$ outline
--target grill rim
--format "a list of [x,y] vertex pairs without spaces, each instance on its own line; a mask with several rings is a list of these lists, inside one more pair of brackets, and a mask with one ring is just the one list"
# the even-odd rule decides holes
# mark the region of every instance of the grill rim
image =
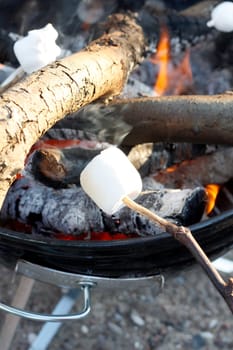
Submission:
[[[94,276],[111,277],[122,277],[129,276],[138,277],[154,275],[164,271],[182,269],[193,264],[195,260],[188,250],[167,233],[163,233],[157,236],[151,237],[130,238],[129,240],[113,241],[66,241],[54,239],[50,240],[46,239],[37,240],[31,237],[30,234],[20,233],[2,228],[0,234],[0,262],[6,266],[14,269],[18,260],[23,259],[29,262],[43,266],[63,271]],[[217,216],[189,227],[193,234],[209,257],[218,257],[233,246],[233,208]]]
[[[93,245],[94,249],[99,246],[110,247],[114,246],[117,247],[134,244],[139,244],[150,241],[166,239],[171,237],[170,233],[164,232],[154,236],[148,236],[135,238],[111,240],[110,241],[92,240],[65,240],[47,237],[43,236],[44,235],[38,233],[35,238],[30,238],[35,236],[29,233],[25,233],[12,230],[0,226],[0,244],[3,237],[28,242],[33,242],[39,244],[46,244],[51,243],[55,246],[61,246],[65,247],[67,246],[90,247]],[[217,224],[221,223],[226,227],[225,221],[229,220],[232,216],[233,219],[233,209],[232,209],[224,211],[225,212],[195,224],[189,226],[190,230],[192,231],[193,235],[197,235],[201,230],[209,228]]]

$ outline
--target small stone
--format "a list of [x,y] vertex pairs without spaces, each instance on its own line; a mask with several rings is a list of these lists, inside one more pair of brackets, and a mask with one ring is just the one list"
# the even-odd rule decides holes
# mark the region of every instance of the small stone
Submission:
[[204,339],[207,341],[212,341],[214,337],[213,333],[209,332],[205,331],[207,332],[201,332],[200,334],[203,338]]
[[142,350],[143,348],[142,344],[138,341],[135,341],[134,344],[134,348],[138,350]]
[[86,325],[82,325],[81,328],[81,332],[84,334],[88,334],[89,333],[89,329]]
[[123,302],[118,302],[117,306],[119,311],[121,314],[125,314],[129,312],[129,305],[127,303]]
[[140,316],[136,310],[133,310],[130,315],[130,317],[134,324],[138,326],[143,326],[145,323],[144,319]]
[[211,329],[216,328],[216,327],[218,324],[218,320],[216,319],[212,319],[209,324],[209,328]]
[[112,322],[109,322],[108,325],[109,329],[114,332],[114,333],[118,335],[122,335],[122,331],[121,327],[116,324]]
[[121,313],[117,312],[115,312],[114,316],[114,320],[118,323],[122,322],[122,321],[124,318]]
[[179,276],[177,277],[176,277],[175,281],[177,284],[178,285],[184,285],[185,283],[185,278],[183,276]]
[[28,343],[31,344],[34,342],[37,336],[35,333],[29,333],[28,336]]
[[202,348],[206,345],[206,341],[202,336],[201,334],[195,334],[192,339],[192,346],[193,350],[198,350]]

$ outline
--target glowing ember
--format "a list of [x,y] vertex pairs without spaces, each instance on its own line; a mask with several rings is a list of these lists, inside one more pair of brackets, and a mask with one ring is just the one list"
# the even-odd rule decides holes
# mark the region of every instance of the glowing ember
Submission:
[[33,152],[35,150],[45,148],[54,148],[52,147],[58,148],[62,148],[73,147],[80,144],[80,140],[72,140],[74,139],[68,140],[50,139],[46,140],[40,140],[35,143],[32,147],[30,151],[31,152]]
[[177,165],[175,165],[177,164],[173,165],[165,169],[167,170],[164,170],[168,173],[172,173],[177,169]]
[[158,96],[165,95],[180,95],[188,91],[192,85],[192,72],[190,64],[190,52],[186,51],[182,60],[177,66],[172,61],[170,51],[170,42],[168,30],[166,28],[162,28],[161,36],[158,45],[157,52],[154,57],[151,58],[151,61],[155,64],[159,66],[159,71],[156,82],[154,88],[155,91]]
[[205,187],[208,197],[208,201],[206,207],[206,213],[207,215],[210,214],[213,209],[214,208],[217,196],[220,190],[221,186],[217,184],[209,184]]
[[[61,240],[68,241],[83,241],[88,240],[101,241],[105,241],[124,240],[132,238],[139,238],[141,237],[137,234],[125,234],[120,232],[110,233],[112,232],[108,232],[104,231],[106,232],[91,232],[85,233],[78,235],[66,234],[59,232],[51,234],[51,237]],[[13,230],[17,232],[21,232],[27,234],[32,234],[32,228],[30,225],[22,223],[16,220],[7,220],[9,221],[5,222],[5,227],[11,230]]]
[[78,236],[63,234],[61,233],[55,234],[55,238],[63,240],[84,241],[86,240],[103,241],[122,240],[132,238],[138,238],[140,237],[136,234],[113,233],[106,232],[93,232],[89,233],[85,233],[81,235],[76,235]]

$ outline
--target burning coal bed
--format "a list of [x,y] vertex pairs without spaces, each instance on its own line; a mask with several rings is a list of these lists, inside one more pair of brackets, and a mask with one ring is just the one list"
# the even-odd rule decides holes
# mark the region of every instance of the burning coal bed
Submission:
[[[114,216],[109,216],[100,210],[81,188],[79,180],[80,173],[89,161],[103,150],[113,144],[124,150],[143,178],[143,191],[136,201],[160,216],[179,225],[188,226],[198,222],[218,213],[222,202],[224,211],[232,206],[232,196],[227,186],[230,186],[233,166],[233,148],[224,146],[203,144],[154,142],[140,144],[133,146],[127,144],[126,139],[132,128],[117,114],[117,108],[97,102],[89,105],[73,115],[69,115],[55,125],[33,146],[25,161],[25,167],[19,174],[9,190],[3,205],[1,215],[6,227],[35,235],[40,234],[58,239],[77,240],[115,240],[158,235],[163,232],[163,228],[127,208],[121,208]],[[155,54],[151,54],[130,76],[126,87],[119,99],[127,97],[196,94],[216,94],[232,89],[232,75],[231,68],[226,67],[226,54],[224,63],[221,67],[211,59],[215,54],[216,47],[212,42],[199,44],[187,50],[174,53],[167,28],[161,28],[160,40]],[[218,193],[226,198],[221,200],[220,206],[214,205]],[[226,207],[223,203],[230,203],[230,207]]]

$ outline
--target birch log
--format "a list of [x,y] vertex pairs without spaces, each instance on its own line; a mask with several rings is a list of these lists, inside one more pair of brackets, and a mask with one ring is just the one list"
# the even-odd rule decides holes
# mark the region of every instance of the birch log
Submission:
[[129,73],[141,59],[144,51],[144,37],[142,29],[136,22],[135,17],[117,14],[110,17],[106,27],[106,33],[98,39],[91,43],[85,50],[56,62],[33,74],[10,89],[0,97],[0,205],[1,205],[7,190],[17,172],[23,168],[25,156],[34,142],[58,120],[67,114],[75,111],[86,104],[101,97],[107,97],[119,94],[124,86]]

